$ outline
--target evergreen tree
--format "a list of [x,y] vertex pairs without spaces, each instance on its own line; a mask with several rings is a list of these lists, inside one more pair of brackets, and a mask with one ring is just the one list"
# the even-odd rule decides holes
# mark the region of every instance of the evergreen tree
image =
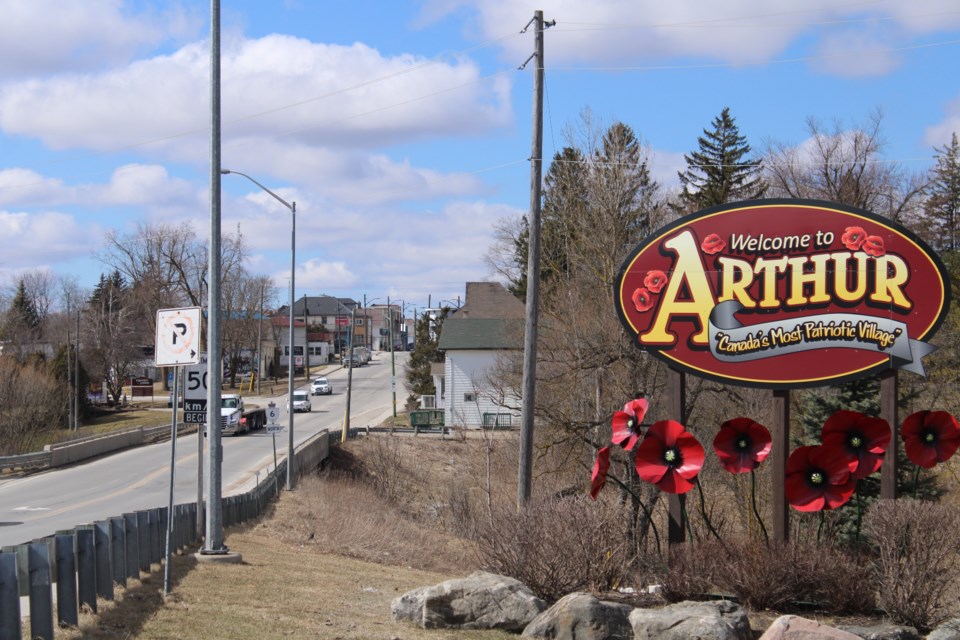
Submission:
[[[544,178],[543,201],[541,215],[540,274],[541,282],[550,281],[559,274],[566,273],[570,262],[569,251],[570,243],[576,241],[574,230],[568,222],[571,217],[584,210],[587,205],[585,175],[587,165],[581,152],[573,147],[566,147],[561,151],[555,154]],[[509,283],[508,289],[521,300],[526,298],[526,289],[529,242],[529,223],[526,217],[521,221],[522,229],[514,241],[514,258],[517,269],[517,278]]]
[[957,134],[953,133],[950,144],[937,149],[936,164],[932,171],[932,178],[928,190],[928,197],[925,203],[926,215],[932,226],[932,236],[934,244],[939,250],[953,252],[960,248],[960,238],[958,232],[958,216],[960,216],[960,145]]
[[121,296],[127,289],[127,283],[122,275],[118,270],[114,270],[109,276],[101,274],[98,284],[96,285],[89,301],[92,306],[97,306],[107,301],[113,306],[121,302]]
[[[813,390],[803,392],[800,397],[800,419],[801,433],[794,436],[793,446],[816,445],[821,444],[821,430],[828,418],[840,409],[854,411],[870,416],[880,416],[880,379],[874,376],[839,385],[828,392]],[[859,481],[857,492],[848,503],[839,508],[832,515],[834,527],[840,537],[847,542],[854,542],[857,536],[857,512],[865,513],[879,497],[881,488],[880,471]],[[916,466],[906,457],[902,443],[898,443],[897,470],[897,494],[906,496],[913,495]],[[934,476],[921,473],[916,491],[917,498],[936,499],[939,493]],[[910,405],[913,395],[901,395],[898,400],[900,419],[905,418],[904,411]],[[891,447],[895,438],[899,438],[899,424],[891,424]]]
[[[541,284],[546,287],[555,284],[562,288],[561,278],[573,277],[572,270],[586,268],[601,274],[602,286],[610,285],[623,255],[650,231],[650,214],[658,207],[654,200],[659,185],[651,178],[645,153],[632,128],[620,121],[608,128],[595,148],[583,150],[567,147],[555,155],[545,175],[541,224],[540,261]],[[514,262],[519,275],[508,287],[519,298],[525,298],[529,228],[525,219],[514,242]],[[598,253],[603,257],[603,264],[597,264],[583,257]]]
[[40,337],[41,319],[33,302],[26,289],[25,281],[21,279],[18,283],[17,288],[3,322],[2,334],[5,339],[22,346],[36,340]]
[[762,161],[751,157],[751,148],[745,136],[741,135],[729,108],[725,107],[719,116],[711,122],[712,130],[704,129],[704,135],[698,138],[698,150],[684,156],[688,169],[677,173],[683,188],[680,194],[681,208],[689,212],[734,201],[760,198],[765,194],[767,187],[761,175]]
[[[55,379],[62,390],[64,399],[62,413],[60,417],[60,424],[66,428],[70,412],[69,403],[73,403],[74,399],[70,394],[70,383],[74,384],[73,389],[76,395],[77,404],[80,410],[81,417],[87,415],[90,407],[87,392],[89,385],[89,376],[81,361],[77,377],[75,373],[77,351],[73,346],[61,345],[53,359],[48,363],[48,373]],[[70,366],[68,371],[67,348],[71,349]],[[72,380],[76,377],[76,381]]]
[[444,320],[451,310],[445,307],[437,317],[433,318],[425,311],[415,323],[415,336],[414,347],[407,362],[405,372],[407,389],[410,393],[408,404],[416,403],[418,397],[422,395],[436,395],[436,390],[431,372],[431,364],[444,362],[444,353],[438,349],[438,346]]

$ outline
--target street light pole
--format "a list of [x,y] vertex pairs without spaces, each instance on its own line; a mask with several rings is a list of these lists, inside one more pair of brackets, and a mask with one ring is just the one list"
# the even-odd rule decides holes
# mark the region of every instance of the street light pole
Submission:
[[294,484],[293,472],[294,456],[294,416],[293,403],[294,381],[294,319],[293,314],[295,285],[296,239],[296,202],[289,203],[285,200],[250,176],[241,172],[225,169],[220,169],[221,174],[235,174],[246,178],[281,203],[291,211],[291,268],[288,317],[289,331],[288,384],[288,437],[286,483],[286,490],[292,491]]

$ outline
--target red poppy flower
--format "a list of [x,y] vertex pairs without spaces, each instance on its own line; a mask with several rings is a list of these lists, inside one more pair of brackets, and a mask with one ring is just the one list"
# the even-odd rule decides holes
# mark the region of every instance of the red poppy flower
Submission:
[[611,441],[627,450],[631,450],[642,436],[641,423],[648,409],[648,401],[642,398],[633,400],[625,404],[622,410],[614,413],[612,420],[612,436]]
[[879,469],[882,463],[884,454],[891,438],[891,431],[888,422],[880,418],[868,416],[854,411],[841,410],[834,413],[824,424],[822,430],[822,441],[824,446],[835,448],[844,453],[850,472],[855,480],[865,478]]
[[654,300],[653,297],[648,289],[641,287],[635,290],[632,296],[632,300],[637,311],[640,312],[645,312],[652,308],[654,304]]
[[883,238],[875,235],[872,235],[865,238],[861,249],[869,255],[876,257],[882,256],[886,253]]
[[913,463],[925,468],[930,468],[951,458],[960,446],[960,428],[955,417],[944,411],[924,411],[913,413],[905,419],[901,427],[900,434],[905,444],[905,453]]
[[593,467],[591,482],[590,497],[595,500],[596,497],[605,484],[610,464],[610,447],[602,447],[599,451]]
[[787,460],[785,494],[788,501],[794,509],[804,512],[817,511],[836,508],[846,503],[854,492],[855,484],[843,452],[837,448],[822,446],[806,446],[795,449]]
[[652,270],[647,272],[644,281],[644,285],[651,293],[658,294],[660,292],[667,282],[667,276],[662,270]]
[[724,422],[721,426],[713,442],[713,448],[719,459],[721,466],[730,473],[738,474],[753,471],[769,455],[772,445],[772,439],[768,430],[762,425],[749,418],[741,417]]
[[665,420],[654,423],[649,429],[644,439],[637,448],[636,457],[636,469],[641,479],[654,484],[660,489],[668,493],[683,494],[694,487],[692,480],[696,477],[703,465],[705,457],[704,447],[679,423],[672,420]]
[[863,244],[866,237],[866,232],[862,227],[856,226],[849,226],[851,227],[846,227],[845,232],[841,237],[841,241],[847,249],[854,251],[860,249]]
[[702,252],[713,255],[726,248],[726,244],[719,235],[715,233],[711,233],[702,241],[701,246]]

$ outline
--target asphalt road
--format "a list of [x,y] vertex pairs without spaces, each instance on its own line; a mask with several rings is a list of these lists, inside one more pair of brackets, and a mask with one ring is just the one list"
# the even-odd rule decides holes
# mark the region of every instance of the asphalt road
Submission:
[[[119,452],[90,462],[19,478],[0,480],[0,546],[19,544],[83,524],[139,510],[167,506],[169,498],[171,443],[165,442]],[[274,437],[262,431],[223,439],[222,494],[226,496],[249,490],[274,467]],[[390,353],[378,353],[368,366],[354,368],[351,403],[351,427],[380,424],[392,411]],[[334,386],[333,396],[311,396],[312,412],[294,414],[295,445],[324,429],[341,434],[346,402],[347,369],[339,369],[325,374]],[[175,498],[176,504],[192,502],[197,499],[198,438],[195,433],[177,439]],[[285,429],[276,435],[277,462],[285,460],[288,440],[286,404],[286,394],[271,399],[245,395],[245,404],[265,406],[270,401],[275,402],[282,412],[278,421]],[[402,373],[407,353],[396,353],[398,403],[405,398]]]

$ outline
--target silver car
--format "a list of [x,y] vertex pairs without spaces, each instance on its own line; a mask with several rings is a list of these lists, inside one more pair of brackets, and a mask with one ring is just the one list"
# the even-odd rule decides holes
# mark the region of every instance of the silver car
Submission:
[[332,395],[332,386],[326,377],[320,377],[313,380],[311,387],[311,395]]

